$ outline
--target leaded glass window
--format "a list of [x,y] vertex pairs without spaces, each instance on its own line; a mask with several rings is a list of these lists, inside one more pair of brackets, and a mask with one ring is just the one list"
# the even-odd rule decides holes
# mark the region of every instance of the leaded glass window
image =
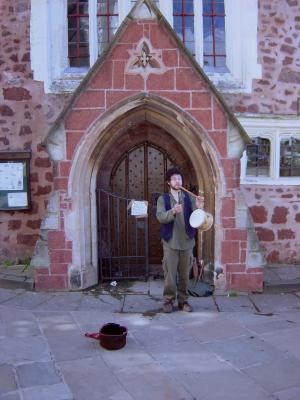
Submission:
[[247,145],[247,163],[246,176],[270,176],[270,143],[269,139],[258,137],[252,139],[252,144]]
[[280,142],[280,176],[285,177],[300,176],[300,139],[293,137],[287,138],[282,138]]

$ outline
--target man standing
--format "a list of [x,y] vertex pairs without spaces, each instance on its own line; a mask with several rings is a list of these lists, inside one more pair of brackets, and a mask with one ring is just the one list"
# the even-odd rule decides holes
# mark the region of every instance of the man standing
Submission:
[[187,290],[189,279],[189,274],[193,260],[193,249],[195,245],[195,238],[196,230],[189,225],[189,217],[194,209],[203,207],[204,198],[199,196],[195,198],[182,191],[181,188],[183,183],[182,175],[179,169],[175,168],[170,168],[166,174],[166,181],[170,189],[169,193],[166,193],[158,198],[156,215],[158,220],[161,224],[161,237],[163,245],[163,262],[164,278],[165,282],[163,295],[164,299],[163,311],[169,313],[173,311],[173,306],[177,293],[178,309],[188,312],[192,312],[192,306],[187,302],[188,294]]

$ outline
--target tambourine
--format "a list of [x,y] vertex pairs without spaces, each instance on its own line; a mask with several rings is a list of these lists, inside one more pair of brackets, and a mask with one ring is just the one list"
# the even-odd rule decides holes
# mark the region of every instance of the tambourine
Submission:
[[201,231],[206,231],[210,229],[212,227],[213,223],[213,215],[207,212],[206,212],[202,209],[195,209],[190,216],[189,221],[190,225],[194,228],[198,229]]
[[[190,225],[194,228],[198,229],[201,231],[206,231],[210,229],[212,227],[213,223],[213,215],[207,212],[202,209],[195,209],[190,216],[189,221]],[[193,197],[197,197],[197,195],[191,192],[185,188],[181,186],[181,189],[188,193]]]

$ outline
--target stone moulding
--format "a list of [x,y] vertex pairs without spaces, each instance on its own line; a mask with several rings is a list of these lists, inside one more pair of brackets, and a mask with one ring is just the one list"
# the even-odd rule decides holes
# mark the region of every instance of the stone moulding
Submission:
[[167,69],[162,60],[162,53],[161,49],[154,49],[148,39],[144,37],[140,40],[138,44],[134,50],[129,50],[130,56],[125,68],[126,73],[131,74],[137,74],[141,75],[144,79],[148,78],[149,74],[163,74]]

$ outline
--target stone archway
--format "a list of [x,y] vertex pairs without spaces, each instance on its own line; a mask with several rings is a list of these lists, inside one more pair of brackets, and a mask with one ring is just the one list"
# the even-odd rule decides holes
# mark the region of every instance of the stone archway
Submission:
[[[197,181],[195,172],[189,156],[175,138],[162,128],[145,121],[130,127],[125,133],[117,139],[105,156],[97,177],[97,187],[124,197],[145,200],[149,202],[148,225],[148,252],[151,271],[160,271],[156,266],[161,264],[162,254],[162,248],[159,236],[159,224],[155,216],[157,195],[168,190],[164,178],[167,169],[176,165],[182,171],[184,178],[184,186],[191,191],[203,190],[203,180]],[[197,255],[204,258],[206,263],[213,263],[214,257],[212,244],[213,242],[213,230],[199,235],[196,250]],[[123,218],[128,218],[123,214]]]
[[[111,149],[116,149],[115,145],[131,127],[146,121],[151,124],[161,127],[178,143],[185,153],[189,155],[189,159],[194,170],[197,184],[203,188],[206,198],[207,210],[213,214],[218,207],[215,203],[215,194],[220,193],[216,198],[221,198],[222,186],[219,174],[222,170],[218,165],[213,146],[202,127],[189,116],[172,104],[154,96],[140,96],[130,101],[117,106],[97,121],[82,140],[74,157],[68,184],[68,195],[72,202],[72,210],[67,215],[65,225],[73,228],[68,231],[69,240],[79,244],[73,247],[72,262],[69,266],[69,283],[71,288],[83,288],[96,284],[98,280],[97,233],[96,197],[95,192],[99,171],[106,173],[105,161],[106,155],[110,153]],[[208,248],[213,248],[216,254],[215,265],[220,264],[219,256],[220,252],[215,250],[220,246],[219,218],[216,213],[215,235],[208,240]]]

